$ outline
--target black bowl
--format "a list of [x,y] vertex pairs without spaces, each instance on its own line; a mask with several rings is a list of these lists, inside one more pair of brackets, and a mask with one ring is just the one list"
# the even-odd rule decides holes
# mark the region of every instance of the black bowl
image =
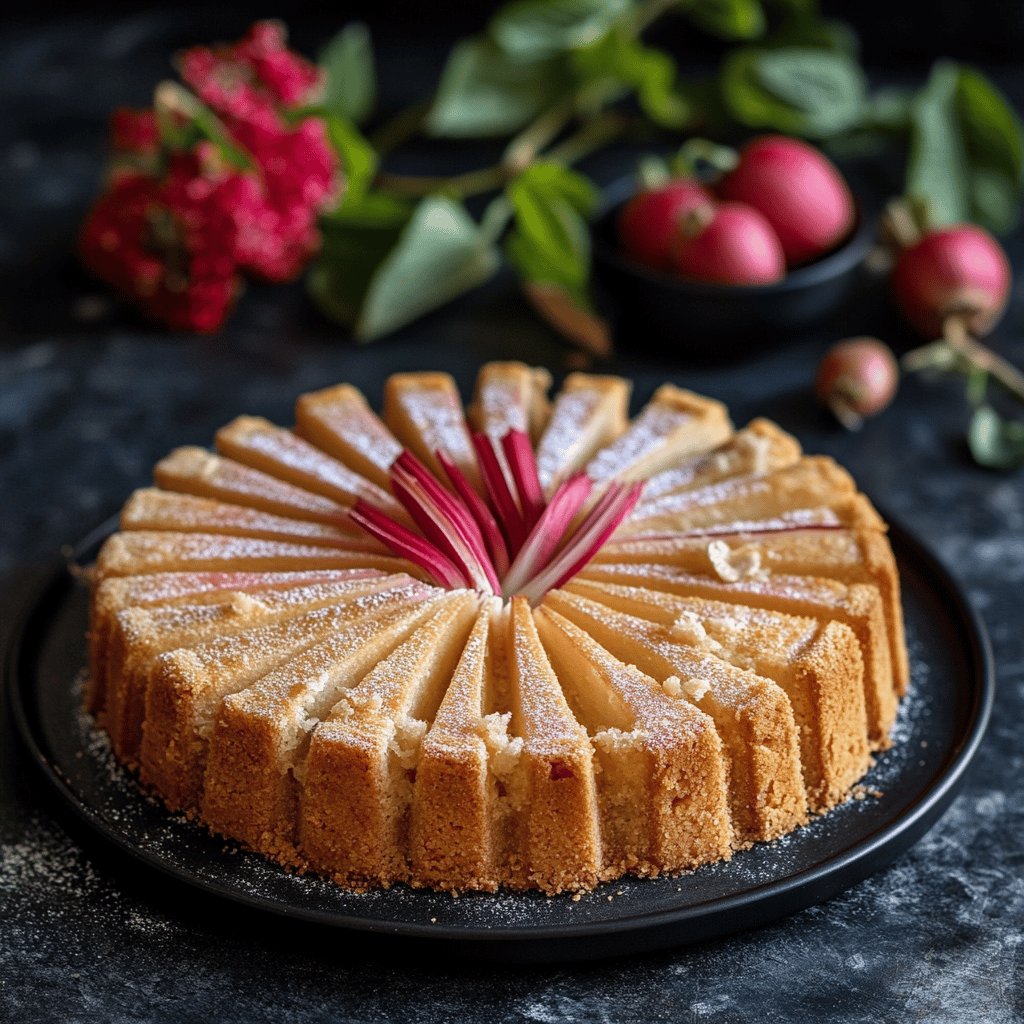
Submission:
[[616,219],[627,199],[610,206],[593,226],[594,275],[617,342],[641,347],[666,355],[709,360],[763,351],[766,346],[796,340],[801,331],[829,320],[849,298],[861,280],[865,259],[875,238],[876,218],[866,213],[865,204],[857,198],[857,220],[849,235],[836,249],[817,260],[789,271],[781,281],[769,285],[731,286],[685,280],[641,266],[623,252],[617,237]]

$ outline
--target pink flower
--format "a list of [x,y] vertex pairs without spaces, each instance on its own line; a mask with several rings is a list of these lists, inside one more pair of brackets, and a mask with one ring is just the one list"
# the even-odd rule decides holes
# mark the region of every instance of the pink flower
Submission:
[[155,111],[118,110],[111,119],[112,169],[110,190],[97,201],[84,226],[79,247],[89,269],[134,300],[151,316],[183,330],[214,331],[221,326],[239,290],[241,271],[275,282],[295,278],[319,248],[318,215],[341,195],[342,175],[323,122],[318,116],[297,117],[293,111],[314,99],[322,81],[316,67],[286,47],[283,26],[270,21],[256,23],[241,41],[227,46],[191,48],[179,59],[182,78],[219,119],[231,142],[250,159],[252,167],[243,171],[227,165],[215,141],[191,141],[208,133],[191,101],[168,105],[167,116],[178,117],[182,149],[170,149],[161,136]]
[[315,66],[287,47],[284,27],[276,21],[256,22],[239,42],[215,47],[192,47],[178,58],[181,77],[203,101],[223,115],[249,120],[257,117],[267,108],[294,108],[311,101],[321,86],[321,74]]
[[231,173],[211,175],[197,153],[172,156],[166,177],[162,180],[145,174],[125,174],[117,179],[91,210],[80,237],[82,259],[91,271],[136,302],[148,315],[178,329],[211,332],[220,328],[239,289],[235,251],[237,234],[236,213],[258,193],[254,179]]
[[160,146],[160,134],[155,112],[147,109],[143,110],[122,107],[115,110],[110,119],[110,142],[113,149],[120,152],[144,155],[156,154]]
[[183,79],[222,120],[232,137],[253,158],[261,178],[265,202],[259,216],[240,236],[239,263],[245,269],[269,281],[287,281],[298,275],[321,244],[316,225],[318,214],[341,196],[341,170],[321,119],[309,116],[292,127],[282,112],[312,99],[321,84],[319,70],[286,47],[284,29],[278,22],[257,22],[239,43],[215,48],[197,47],[184,52],[179,62]]

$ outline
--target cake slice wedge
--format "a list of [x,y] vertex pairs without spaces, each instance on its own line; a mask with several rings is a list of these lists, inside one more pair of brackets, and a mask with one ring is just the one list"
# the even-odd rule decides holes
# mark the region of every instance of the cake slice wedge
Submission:
[[602,859],[597,821],[597,803],[592,751],[587,733],[575,719],[540,640],[529,603],[519,596],[510,601],[505,638],[510,688],[510,734],[523,740],[516,771],[505,783],[506,797],[514,816],[509,822],[515,830],[514,853],[505,861],[506,881],[515,887],[537,887],[548,893],[592,887],[599,878]]
[[755,576],[725,582],[717,578],[684,573],[672,568],[654,565],[615,566],[604,563],[588,566],[581,575],[584,579],[641,586],[651,589],[762,607],[800,616],[811,616],[826,621],[839,621],[851,627],[860,644],[864,666],[865,702],[869,739],[874,749],[884,749],[890,745],[889,735],[896,716],[898,697],[892,669],[883,601],[877,588],[870,584],[845,584],[824,578],[775,574],[762,578]]
[[349,687],[353,686],[398,645],[441,604],[461,598],[459,592],[449,592],[359,620],[223,700],[210,737],[201,809],[203,818],[214,831],[239,839],[254,849],[285,861],[300,858],[296,847],[298,824],[298,783],[293,771],[303,760],[311,734]]
[[341,582],[347,580],[365,580],[386,575],[370,569],[330,570],[318,573],[160,573],[138,576],[109,577],[93,588],[90,605],[90,621],[89,640],[90,666],[86,697],[86,709],[95,714],[105,703],[107,660],[116,613],[130,608],[183,603],[203,604],[223,600],[225,595],[233,592],[246,593],[318,583]]
[[487,677],[492,624],[500,615],[500,600],[488,601],[478,614],[433,721],[423,740],[413,782],[408,854],[412,877],[421,884],[440,889],[494,891],[500,882],[491,827],[492,806],[496,797],[496,781],[489,771],[488,748],[484,738],[484,690]]
[[215,436],[216,447],[221,454],[309,491],[319,494],[347,508],[362,498],[404,522],[408,521],[408,514],[391,493],[290,431],[275,425],[260,417],[240,416],[220,429]]
[[841,801],[870,765],[861,649],[855,633],[843,623],[690,596],[676,596],[637,587],[573,580],[566,589],[620,611],[674,628],[684,640],[778,683],[788,695],[800,733],[802,767],[810,810],[821,813]]
[[769,420],[755,419],[723,444],[707,453],[689,457],[646,479],[643,496],[638,508],[640,514],[650,507],[658,508],[658,499],[673,493],[692,490],[733,477],[746,476],[760,476],[792,465],[798,461],[802,452],[798,441]]
[[480,608],[474,594],[466,593],[444,603],[362,679],[346,690],[327,716],[314,727],[307,756],[295,771],[301,780],[300,845],[312,868],[350,886],[385,885],[408,879],[409,817],[423,736],[443,696],[462,652],[468,631]]
[[870,583],[878,587],[883,603],[892,669],[898,693],[904,695],[910,682],[898,569],[887,535],[874,528],[838,527],[825,529],[755,530],[751,532],[722,533],[714,537],[682,537],[666,540],[628,539],[610,544],[595,557],[595,562],[637,562],[673,566],[685,572],[717,577],[727,582],[743,575],[746,566],[760,572],[828,578],[849,584]]
[[546,369],[528,366],[521,362],[489,362],[481,368],[477,377],[473,402],[467,409],[467,416],[474,429],[498,441],[510,430],[525,432],[535,444],[551,414],[547,394],[551,384],[551,375]]
[[402,445],[371,409],[360,391],[348,384],[342,384],[301,395],[296,404],[296,433],[381,488],[389,490],[389,472],[391,465],[402,451]]
[[183,447],[174,450],[154,467],[154,478],[159,487],[167,491],[193,495],[251,508],[273,515],[343,527],[348,523],[347,505],[296,486],[269,474],[197,447]]
[[424,571],[406,560],[373,552],[343,551],[336,548],[213,534],[139,530],[122,532],[112,535],[101,548],[94,570],[94,577],[98,583],[110,577],[172,572],[245,571],[319,571],[333,569],[375,569],[385,573],[406,572],[411,575],[422,576]]
[[[729,479],[700,488],[663,495],[648,504],[642,513],[638,510],[617,532],[616,539],[637,535],[678,534],[791,514],[794,510],[819,508],[830,509],[855,496],[856,487],[850,475],[829,457],[807,455],[794,465],[760,476],[752,475]],[[878,528],[885,529],[881,519],[876,516]]]
[[540,482],[546,494],[550,495],[558,486],[575,473],[581,472],[597,452],[609,445],[624,432],[628,424],[628,407],[631,388],[630,382],[620,377],[572,373],[565,380],[554,402],[550,417],[537,445],[536,457]]
[[198,809],[206,763],[207,743],[223,698],[243,689],[308,648],[329,641],[355,623],[438,596],[434,589],[417,584],[358,596],[342,604],[311,610],[289,619],[256,625],[243,631],[168,651],[154,660],[145,697],[145,720],[140,756],[141,778],[162,793],[172,808]]
[[587,726],[599,770],[596,774],[603,873],[612,878],[627,872],[650,874],[679,871],[730,856],[732,843],[726,760],[718,734],[710,717],[688,702],[668,695],[653,678],[613,657],[587,633],[553,610],[541,607],[535,614],[539,635],[577,719]]
[[315,608],[328,606],[387,590],[419,592],[420,588],[408,578],[395,575],[310,585],[259,593],[233,593],[216,602],[126,609],[116,615],[107,650],[106,679],[101,685],[106,696],[100,713],[115,750],[122,759],[135,760],[141,738],[146,683],[152,659],[163,651],[201,641],[213,636],[236,633],[260,622],[281,620]]
[[121,530],[140,530],[208,533],[317,545],[352,551],[371,551],[387,553],[384,547],[347,520],[332,524],[289,518],[208,498],[166,491],[155,488],[136,489],[122,509],[119,526]]
[[681,642],[680,634],[672,628],[622,613],[567,591],[558,589],[545,596],[544,606],[568,618],[619,659],[638,668],[673,690],[678,684],[679,692],[712,718],[730,760],[730,805],[736,841],[742,843],[775,838],[807,821],[807,802],[800,759],[799,735],[789,698],[775,682],[732,664],[693,645]]
[[617,439],[594,455],[586,467],[586,472],[595,482],[643,480],[677,463],[682,459],[714,449],[729,439],[734,431],[724,404],[666,383],[660,387],[640,413]]
[[421,460],[439,480],[446,480],[446,474],[436,454],[439,449],[446,454],[481,495],[485,493],[468,427],[457,387],[452,377],[445,373],[414,372],[391,374],[385,385],[383,416],[386,423],[400,442]]

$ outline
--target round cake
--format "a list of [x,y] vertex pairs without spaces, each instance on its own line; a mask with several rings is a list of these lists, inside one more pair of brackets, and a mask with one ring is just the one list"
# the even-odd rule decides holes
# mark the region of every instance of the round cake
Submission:
[[828,458],[804,456],[796,440],[763,418],[735,430],[723,404],[666,383],[630,421],[630,383],[617,377],[572,373],[552,400],[547,372],[512,362],[485,365],[465,411],[453,379],[442,373],[397,373],[388,380],[379,418],[356,389],[344,384],[300,396],[292,430],[244,415],[217,432],[215,450],[177,448],[155,467],[155,486],[134,492],[94,566],[87,706],[109,735],[113,750],[168,807],[291,868],[319,873],[356,890],[400,882],[449,890],[580,890],[622,875],[685,871],[783,835],[847,798],[889,736],[908,674],[897,571],[882,520],[845,471]]

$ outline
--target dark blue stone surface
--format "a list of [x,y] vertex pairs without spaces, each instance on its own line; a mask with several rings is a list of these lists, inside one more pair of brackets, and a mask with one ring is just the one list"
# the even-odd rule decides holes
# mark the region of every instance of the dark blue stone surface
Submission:
[[[961,443],[965,415],[958,382],[906,381],[896,406],[855,436],[839,432],[813,407],[808,386],[820,351],[836,336],[871,331],[906,345],[876,288],[818,335],[736,366],[691,369],[677,356],[686,339],[658,339],[660,353],[625,353],[609,369],[635,377],[638,405],[665,378],[724,399],[739,422],[759,413],[775,418],[812,450],[840,457],[866,490],[931,546],[954,571],[989,625],[997,662],[998,692],[990,733],[962,795],[942,822],[911,852],[852,891],[773,926],[704,946],[583,966],[513,967],[450,961],[443,949],[368,950],[341,934],[312,932],[192,897],[99,845],[56,806],[13,736],[5,708],[0,724],[0,1018],[23,1021],[479,1021],[502,1019],[537,1022],[818,1020],[1014,1022],[1024,1016],[1024,758],[1020,736],[1024,713],[1024,476],[997,475],[970,465]],[[120,102],[143,103],[174,48],[212,33],[198,21],[151,14],[4,28],[0,37],[0,461],[4,627],[9,627],[35,569],[116,510],[131,489],[148,482],[150,465],[174,445],[208,442],[215,428],[242,410],[288,423],[295,394],[336,381],[351,380],[377,402],[385,375],[399,369],[447,368],[467,390],[480,362],[513,357],[561,368],[567,353],[557,338],[528,313],[508,276],[385,342],[357,348],[312,313],[299,289],[251,289],[224,337],[181,338],[142,325],[87,281],[69,255],[75,225],[99,182],[105,113]],[[1019,291],[993,343],[1024,364],[1024,298]],[[430,70],[439,52],[423,48],[385,54],[385,67]],[[1018,101],[1024,99],[1024,78],[1012,69],[1000,75]],[[595,171],[609,177],[629,165],[612,159]],[[1024,266],[1024,245],[1016,238],[1010,246],[1017,267]]]

